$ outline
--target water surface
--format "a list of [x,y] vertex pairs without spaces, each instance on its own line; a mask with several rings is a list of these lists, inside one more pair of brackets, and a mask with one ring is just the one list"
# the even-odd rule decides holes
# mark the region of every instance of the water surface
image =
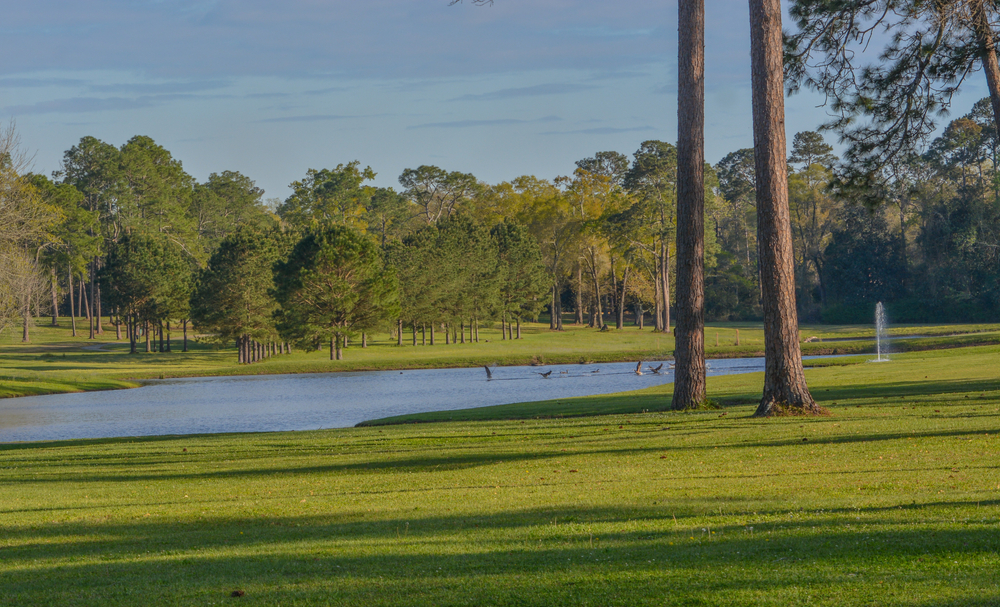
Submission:
[[[38,396],[0,400],[0,442],[181,434],[302,430],[352,426],[362,421],[397,415],[627,391],[672,382],[673,373],[664,362],[662,375],[653,374],[643,365],[644,375],[635,374],[635,363],[495,368],[489,381],[483,368],[216,377],[152,380],[135,389]],[[764,358],[709,360],[709,376],[763,371]],[[547,380],[539,374],[552,371]]]

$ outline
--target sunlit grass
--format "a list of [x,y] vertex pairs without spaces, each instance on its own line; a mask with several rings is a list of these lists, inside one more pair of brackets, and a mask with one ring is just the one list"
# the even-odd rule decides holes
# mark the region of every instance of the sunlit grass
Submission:
[[[985,606],[1000,603],[1000,465],[997,458],[1000,423],[1000,347],[983,347],[905,355],[888,364],[860,364],[812,369],[806,373],[817,398],[834,413],[826,418],[751,419],[759,375],[712,378],[710,391],[729,405],[721,411],[682,414],[653,412],[569,418],[414,424],[311,432],[96,440],[0,446],[0,605],[135,605],[144,604],[365,605],[812,605]],[[593,413],[613,411],[617,400],[593,398]],[[668,389],[645,394],[662,402]]]
[[[665,359],[673,356],[674,336],[628,326],[623,329],[604,331],[566,324],[564,332],[549,331],[547,324],[527,323],[522,327],[523,340],[502,340],[497,328],[481,327],[479,343],[445,344],[443,333],[438,333],[435,346],[412,346],[412,334],[406,329],[402,348],[383,331],[370,336],[368,349],[355,340],[345,352],[345,361],[330,361],[326,350],[279,356],[249,366],[236,364],[236,350],[203,340],[189,340],[189,353],[181,353],[180,332],[174,331],[173,352],[128,354],[128,343],[116,341],[112,327],[96,340],[89,340],[81,322],[77,337],[72,337],[66,318],[59,327],[49,327],[43,319],[32,330],[32,343],[21,345],[19,332],[0,334],[0,396],[129,387],[136,380],[167,377],[364,370],[600,362]],[[899,326],[894,332],[929,336],[925,338],[893,342],[896,351],[994,343],[1000,343],[1000,325]],[[707,354],[711,357],[760,356],[763,351],[763,335],[760,323],[710,323],[705,332]],[[853,341],[802,343],[804,354],[847,354],[873,351],[874,328],[860,326],[804,326],[800,333],[804,339],[859,338]]]

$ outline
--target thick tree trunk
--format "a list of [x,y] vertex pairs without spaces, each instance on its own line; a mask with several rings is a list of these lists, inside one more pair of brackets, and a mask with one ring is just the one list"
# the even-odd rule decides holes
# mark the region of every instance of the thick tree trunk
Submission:
[[677,313],[675,336],[675,377],[672,408],[678,410],[697,408],[706,401],[706,369],[704,351],[704,0],[679,0],[678,143],[677,236],[677,278],[676,291]]
[[73,284],[72,267],[68,266],[68,296],[70,307],[70,312],[72,332],[73,337],[77,337],[76,318],[76,310],[74,304]]
[[755,416],[770,416],[788,411],[813,414],[822,412],[811,396],[804,377],[799,341],[795,295],[794,266],[788,199],[783,91],[783,56],[780,0],[750,0],[752,86],[754,145],[758,226],[758,260],[763,306],[765,342],[765,374],[762,398]]

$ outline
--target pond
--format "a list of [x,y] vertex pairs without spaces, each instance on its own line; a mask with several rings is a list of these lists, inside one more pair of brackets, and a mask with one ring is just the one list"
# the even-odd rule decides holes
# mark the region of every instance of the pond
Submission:
[[[473,368],[282,375],[237,376],[152,380],[135,389],[39,396],[0,400],[0,442],[33,441],[180,434],[304,430],[353,426],[359,422],[396,415],[620,392],[673,382],[673,373],[664,362],[661,375],[651,373],[644,362],[642,376],[635,374],[636,362],[584,365],[550,365],[542,367],[501,367],[492,369],[493,378],[489,381],[484,367]],[[709,360],[709,376],[763,371],[764,358]],[[540,374],[551,372],[547,379]]]

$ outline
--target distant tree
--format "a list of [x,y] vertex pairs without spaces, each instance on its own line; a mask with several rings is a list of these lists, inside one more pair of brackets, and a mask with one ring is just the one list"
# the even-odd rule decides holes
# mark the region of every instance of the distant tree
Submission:
[[629,162],[627,156],[618,152],[611,151],[597,152],[594,157],[587,158],[576,161],[576,166],[580,169],[592,174],[601,176],[607,178],[616,186],[621,186],[625,178],[629,168]]
[[512,222],[502,222],[493,227],[490,233],[497,249],[499,288],[498,298],[502,316],[518,321],[518,331],[520,320],[536,317],[545,303],[545,296],[549,286],[549,282],[538,243],[531,238],[526,228]]
[[398,241],[408,232],[413,212],[412,207],[405,197],[389,188],[372,188],[367,200],[364,219],[367,226],[367,232],[376,238],[380,246],[384,247],[391,241]]
[[199,275],[191,297],[191,318],[202,331],[213,335],[213,339],[222,343],[238,342],[238,362],[249,362],[246,350],[247,340],[273,341],[278,337],[273,317],[278,307],[273,295],[274,285],[272,267],[287,256],[292,244],[288,235],[274,228],[266,230],[252,226],[241,226],[223,240]]
[[377,246],[367,237],[353,228],[335,224],[327,224],[309,231],[292,249],[287,260],[275,266],[275,298],[280,306],[276,317],[279,334],[315,344],[324,339],[330,339],[330,360],[342,358],[343,339],[359,331],[370,330],[399,315],[398,281],[392,270],[385,267]]
[[126,234],[111,246],[104,265],[99,276],[102,288],[110,304],[126,316],[129,331],[131,352],[136,353],[136,340],[139,330],[143,330],[146,340],[146,352],[151,351],[151,331],[163,321],[173,318],[186,317],[186,309],[190,294],[192,260],[177,244],[162,235],[137,234]]
[[370,167],[360,168],[360,161],[353,161],[346,164],[338,164],[334,169],[308,170],[305,178],[290,185],[294,192],[277,208],[277,213],[280,218],[293,226],[305,228],[330,223],[348,226],[362,230],[366,228],[365,216],[373,189],[363,184],[375,178],[376,174]]
[[634,155],[634,161],[624,181],[624,188],[631,193],[637,204],[632,206],[633,224],[639,230],[634,242],[647,250],[651,262],[647,266],[656,288],[654,307],[655,329],[659,331],[670,331],[670,269],[671,247],[676,235],[677,173],[677,150],[673,144],[652,140],[643,142]]
[[432,224],[455,213],[481,193],[483,188],[472,174],[456,172],[448,172],[436,166],[421,165],[416,169],[405,169],[399,178],[399,182],[405,189],[404,194],[416,207],[418,216],[425,224]]
[[272,221],[262,200],[263,190],[256,186],[253,180],[236,171],[224,171],[220,173],[212,173],[206,182],[195,186],[188,213],[192,216],[203,249],[209,254],[217,248],[222,240],[242,226],[265,227]]

